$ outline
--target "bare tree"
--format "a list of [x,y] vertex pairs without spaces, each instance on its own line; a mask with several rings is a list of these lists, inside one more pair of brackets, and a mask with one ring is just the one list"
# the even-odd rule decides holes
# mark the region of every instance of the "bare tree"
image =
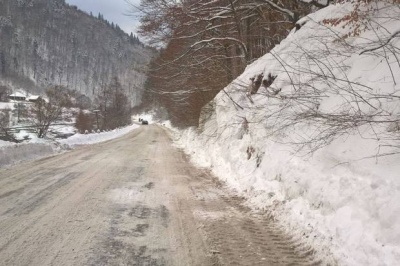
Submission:
[[200,109],[220,91],[243,71],[246,65],[267,52],[283,39],[294,26],[293,22],[286,14],[295,12],[300,18],[311,10],[308,4],[304,4],[300,1],[247,1],[219,0],[215,1],[197,0],[183,1],[143,0],[137,9],[142,13],[140,31],[151,43],[163,43],[165,47],[161,50],[160,57],[153,62],[146,93],[152,94],[170,112],[170,118],[175,125],[178,123],[182,126],[197,125]]
[[35,126],[37,135],[40,138],[44,138],[48,131],[50,126],[61,118],[63,112],[63,108],[70,102],[70,100],[66,91],[65,87],[59,86],[55,86],[48,89],[46,93],[48,100],[40,99],[33,104],[29,110],[32,124]]
[[6,102],[8,101],[8,97],[10,93],[11,90],[6,86],[2,85],[0,85],[0,102]]
[[114,77],[111,83],[103,87],[100,92],[96,100],[97,102],[98,109],[102,118],[102,129],[112,129],[129,124],[131,122],[130,115],[130,107],[128,99],[126,95],[122,86],[117,77]]
[[84,133],[87,131],[91,131],[93,128],[93,124],[94,118],[93,120],[93,115],[89,113],[85,113],[81,108],[80,110],[76,117],[76,121],[75,126],[79,131],[80,133]]

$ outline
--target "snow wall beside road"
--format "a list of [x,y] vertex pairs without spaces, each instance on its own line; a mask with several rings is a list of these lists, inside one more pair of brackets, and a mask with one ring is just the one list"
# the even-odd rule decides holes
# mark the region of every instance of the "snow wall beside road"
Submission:
[[25,144],[12,145],[8,145],[0,147],[0,167],[15,164],[22,161],[27,161],[36,159],[51,155],[56,152],[52,145],[45,143],[23,143]]
[[[349,2],[330,6],[310,15],[299,22],[302,28],[293,32],[270,52],[247,67],[244,73],[217,95],[208,108],[208,112],[199,129],[190,129],[183,132],[179,142],[197,165],[211,168],[216,175],[239,194],[247,198],[250,207],[269,212],[282,223],[286,230],[302,238],[316,248],[329,262],[331,254],[338,265],[398,265],[400,258],[400,154],[396,149],[391,156],[378,156],[391,153],[390,147],[398,147],[398,143],[384,137],[388,134],[395,140],[400,127],[395,123],[376,124],[372,123],[358,125],[356,118],[366,114],[370,121],[389,119],[397,122],[400,112],[400,66],[397,55],[390,52],[400,50],[400,39],[389,37],[400,30],[399,6],[386,6],[389,1],[373,1],[373,6],[359,2]],[[315,113],[322,120],[326,114],[353,115],[347,120],[341,120],[336,124],[339,131],[347,122],[350,127],[333,138],[319,138],[321,145],[314,150],[311,143],[307,143],[308,138],[324,136],[326,123],[319,123],[319,119],[301,120],[312,117]],[[248,95],[246,87],[261,74],[272,81],[272,87],[260,87],[257,94]],[[370,53],[365,51],[369,48],[377,48],[386,40],[389,46]],[[293,143],[304,143],[299,152]],[[312,151],[308,154],[300,153],[308,148]],[[367,18],[367,24],[357,19]],[[364,26],[373,22],[373,28]],[[357,101],[361,98],[371,100]]]

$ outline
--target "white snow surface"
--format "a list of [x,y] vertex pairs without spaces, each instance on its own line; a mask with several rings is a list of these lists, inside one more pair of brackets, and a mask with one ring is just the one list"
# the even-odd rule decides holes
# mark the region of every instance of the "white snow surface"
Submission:
[[135,124],[131,125],[123,128],[115,129],[108,132],[95,133],[85,134],[76,134],[69,138],[62,140],[57,141],[62,144],[65,144],[71,147],[79,145],[84,145],[97,143],[106,141],[114,139],[122,136],[126,134],[139,127],[139,125]]
[[15,107],[15,103],[13,102],[0,102],[0,110],[4,110],[6,109],[13,110]]
[[[400,96],[400,66],[391,53],[382,58],[382,49],[369,53],[359,54],[367,47],[373,47],[378,36],[389,36],[400,29],[399,6],[386,6],[382,0],[374,6],[380,9],[372,13],[372,27],[363,28],[358,35],[344,38],[351,48],[341,46],[340,37],[354,30],[355,24],[339,23],[333,26],[322,22],[323,19],[344,17],[355,9],[352,3],[332,5],[302,19],[299,24],[304,25],[296,32],[292,32],[281,44],[246,68],[245,72],[213,99],[214,110],[200,130],[190,129],[181,132],[178,142],[198,165],[209,168],[230,187],[247,198],[250,207],[272,213],[289,232],[302,238],[316,248],[324,261],[340,265],[400,265],[400,155],[374,156],[378,153],[391,152],[390,147],[383,151],[385,144],[396,144],[387,139],[378,139],[370,136],[386,133],[387,128],[362,125],[337,136],[333,141],[328,141],[311,153],[301,151],[295,152],[298,147],[290,143],[312,136],[319,128],[314,124],[300,123],[272,133],[275,125],[282,125],[284,117],[289,117],[301,107],[295,106],[289,110],[284,110],[278,115],[270,115],[280,108],[283,101],[282,95],[289,95],[296,89],[302,89],[292,84],[312,84],[314,88],[324,90],[328,83],[313,79],[312,73],[299,70],[311,69],[316,73],[331,71],[338,78],[334,84],[345,85],[359,83],[366,87],[358,87],[360,95],[367,97],[371,91],[390,94]],[[266,97],[272,90],[261,87],[257,95],[252,95],[252,103],[246,95],[246,87],[250,78],[255,77],[261,73],[278,75],[271,88],[281,90],[277,97]],[[319,110],[334,113],[353,104],[346,105],[351,96],[331,93],[328,88],[318,103]],[[399,117],[399,99],[388,99],[377,102],[358,103],[361,111],[370,112],[377,106],[384,112]],[[395,37],[390,44],[400,49],[400,39]],[[360,5],[360,11],[366,10],[372,6]],[[233,100],[244,109],[237,108]],[[248,123],[244,127],[244,117]],[[331,66],[325,69],[321,65]]]
[[0,167],[14,165],[21,162],[25,161],[29,161],[39,159],[48,156],[52,155],[60,150],[58,146],[48,142],[42,141],[44,142],[35,142],[15,144],[10,142],[0,141]]
[[[120,137],[138,128],[140,125],[134,124],[129,126],[106,132],[83,134],[76,134],[69,138],[55,141],[47,139],[41,139],[34,137],[34,135],[30,134],[31,139],[29,141],[18,144],[0,140],[0,167],[14,165],[21,162],[35,160],[68,150],[76,146],[93,144],[110,140]],[[57,126],[58,130],[67,133],[72,132],[70,126],[64,126],[64,128]],[[21,132],[20,135],[23,135],[27,133]]]

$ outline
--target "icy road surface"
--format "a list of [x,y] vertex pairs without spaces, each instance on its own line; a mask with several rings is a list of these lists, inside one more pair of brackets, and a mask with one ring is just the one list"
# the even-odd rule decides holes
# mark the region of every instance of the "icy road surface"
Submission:
[[208,173],[191,165],[183,153],[174,147],[165,130],[155,125],[142,127],[118,139],[91,146],[84,146],[64,154],[7,169],[0,169],[0,265],[186,265],[319,265],[313,250],[284,235],[268,217],[253,213],[244,207],[241,199],[231,195]]

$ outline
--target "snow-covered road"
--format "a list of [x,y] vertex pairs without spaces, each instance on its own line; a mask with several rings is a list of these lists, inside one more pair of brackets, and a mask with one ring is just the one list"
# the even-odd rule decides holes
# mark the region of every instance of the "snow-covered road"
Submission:
[[0,265],[317,265],[322,264],[313,249],[304,245],[291,236],[284,235],[268,215],[253,213],[243,205],[243,200],[228,193],[224,186],[206,171],[192,166],[183,153],[172,145],[166,130],[155,125],[141,127],[117,139],[90,146],[83,146],[64,154],[0,170]]

